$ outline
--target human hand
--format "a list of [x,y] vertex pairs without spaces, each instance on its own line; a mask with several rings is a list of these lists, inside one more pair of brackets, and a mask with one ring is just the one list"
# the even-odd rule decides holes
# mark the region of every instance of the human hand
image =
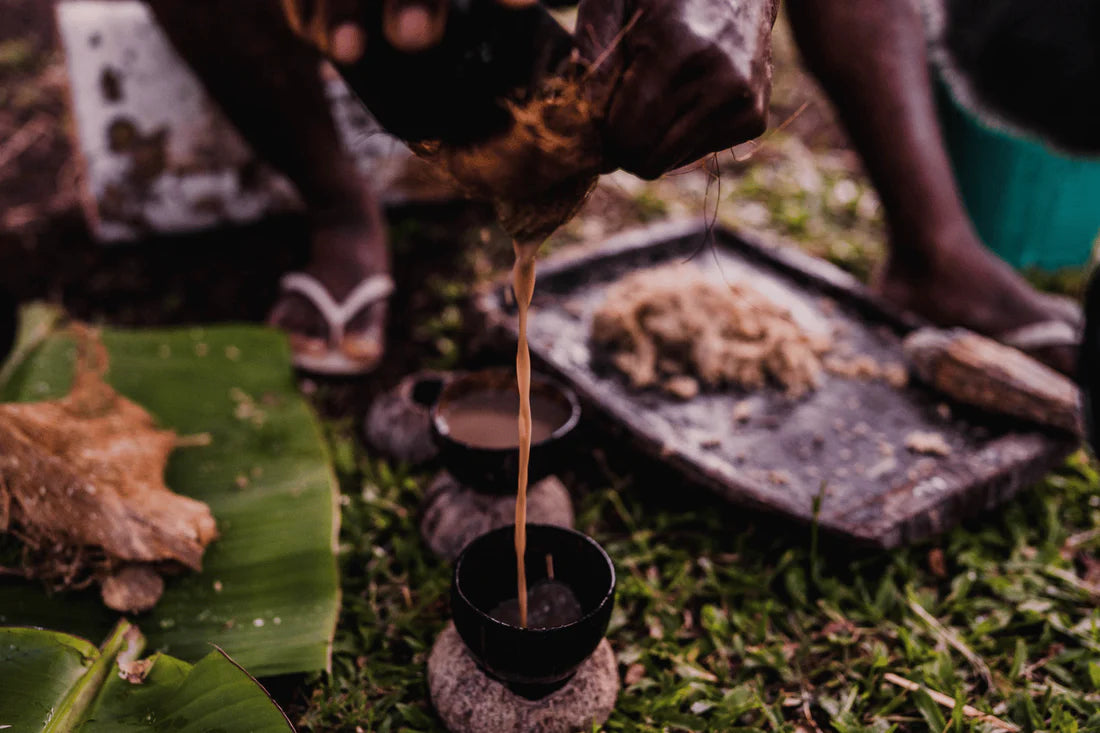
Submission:
[[[382,31],[386,39],[395,49],[407,53],[417,53],[437,45],[444,37],[450,0],[327,0],[282,0],[283,10],[291,29],[338,63],[351,64],[362,58],[367,41],[363,20],[367,3],[382,2]],[[538,0],[494,0],[501,6],[513,8],[527,7]]]
[[605,159],[609,170],[618,166],[649,180],[663,173],[761,134],[765,128],[771,78],[770,32],[776,15],[776,0],[580,0],[575,36],[582,56],[589,64],[599,64],[589,72],[597,97],[605,102],[602,133]]

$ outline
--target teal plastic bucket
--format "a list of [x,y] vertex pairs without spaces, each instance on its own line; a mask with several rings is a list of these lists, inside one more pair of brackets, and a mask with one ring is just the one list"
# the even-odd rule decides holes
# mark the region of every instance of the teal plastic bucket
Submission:
[[949,155],[966,208],[979,234],[987,246],[1015,268],[1034,267],[1049,271],[1088,264],[1100,230],[1100,159],[1072,157],[1053,150],[1039,142],[1014,136],[989,126],[960,105],[944,84],[939,83],[937,95],[940,121]]

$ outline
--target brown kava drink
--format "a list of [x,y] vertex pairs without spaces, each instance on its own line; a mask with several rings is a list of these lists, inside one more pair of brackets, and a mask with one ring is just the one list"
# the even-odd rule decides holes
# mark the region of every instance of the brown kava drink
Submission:
[[[507,392],[500,390],[485,390],[464,395],[451,400],[446,419],[449,432],[453,438],[468,445],[493,449],[509,449],[519,447],[519,433],[517,427],[517,417],[520,401],[518,392]],[[551,436],[554,431],[568,420],[569,414],[561,404],[542,395],[534,394],[531,398],[531,442],[537,443]]]
[[519,463],[515,524],[515,545],[517,560],[517,592],[520,626],[527,628],[527,588],[524,558],[526,549],[526,495],[532,431],[532,419],[530,395],[530,356],[527,339],[528,310],[533,296],[535,280],[535,258],[539,242],[521,242],[517,240],[514,244],[515,262],[513,273],[513,287],[517,302],[519,331],[516,364],[519,402],[518,416],[519,440]]

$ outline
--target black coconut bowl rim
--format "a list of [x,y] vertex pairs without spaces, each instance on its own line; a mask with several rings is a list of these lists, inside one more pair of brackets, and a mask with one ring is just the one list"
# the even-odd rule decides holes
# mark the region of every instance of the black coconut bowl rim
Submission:
[[485,622],[491,625],[514,630],[526,634],[545,634],[581,625],[601,613],[614,598],[617,585],[617,579],[614,563],[604,548],[591,537],[575,529],[554,525],[527,523],[528,530],[535,528],[559,532],[582,539],[597,551],[606,564],[609,574],[609,588],[592,609],[573,622],[558,626],[533,629],[520,627],[498,620],[474,603],[463,591],[460,576],[464,561],[470,549],[480,541],[491,541],[486,539],[493,535],[504,533],[513,534],[516,526],[511,524],[492,530],[470,542],[462,551],[455,562],[452,575],[454,593]]
[[[432,432],[437,440],[442,439],[469,451],[506,453],[518,451],[518,447],[496,448],[481,446],[461,440],[452,435],[446,419],[446,408],[450,400],[471,392],[502,390],[509,385],[514,388],[517,381],[515,371],[507,368],[490,368],[456,375],[443,385],[430,410]],[[531,392],[551,392],[565,401],[569,408],[569,416],[544,439],[532,442],[532,449],[544,446],[562,439],[575,429],[581,419],[581,408],[579,400],[575,392],[560,382],[546,375],[532,371],[531,378]]]

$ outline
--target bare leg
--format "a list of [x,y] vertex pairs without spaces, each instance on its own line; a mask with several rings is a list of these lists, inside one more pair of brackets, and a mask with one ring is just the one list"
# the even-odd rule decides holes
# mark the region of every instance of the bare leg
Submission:
[[[943,325],[961,325],[991,336],[1054,317],[1049,302],[981,244],[962,206],[938,126],[928,68],[923,22],[910,0],[788,0],[788,11],[802,55],[829,94],[861,155],[883,203],[891,240],[891,251],[875,286],[890,301]],[[1072,354],[1065,349],[1038,354],[1058,369],[1072,370]]]
[[[317,278],[339,302],[368,275],[389,272],[389,258],[383,218],[376,200],[341,147],[319,75],[319,56],[290,32],[277,0],[151,0],[151,6],[172,42],[202,80],[207,90],[259,155],[290,178],[306,203],[311,221],[311,260],[305,271]],[[323,321],[310,304],[297,295],[284,295],[272,312],[272,321],[291,332],[296,349],[306,346],[328,336]],[[349,325],[361,338],[348,338],[347,351],[368,363],[381,356],[386,304],[378,303]]]

